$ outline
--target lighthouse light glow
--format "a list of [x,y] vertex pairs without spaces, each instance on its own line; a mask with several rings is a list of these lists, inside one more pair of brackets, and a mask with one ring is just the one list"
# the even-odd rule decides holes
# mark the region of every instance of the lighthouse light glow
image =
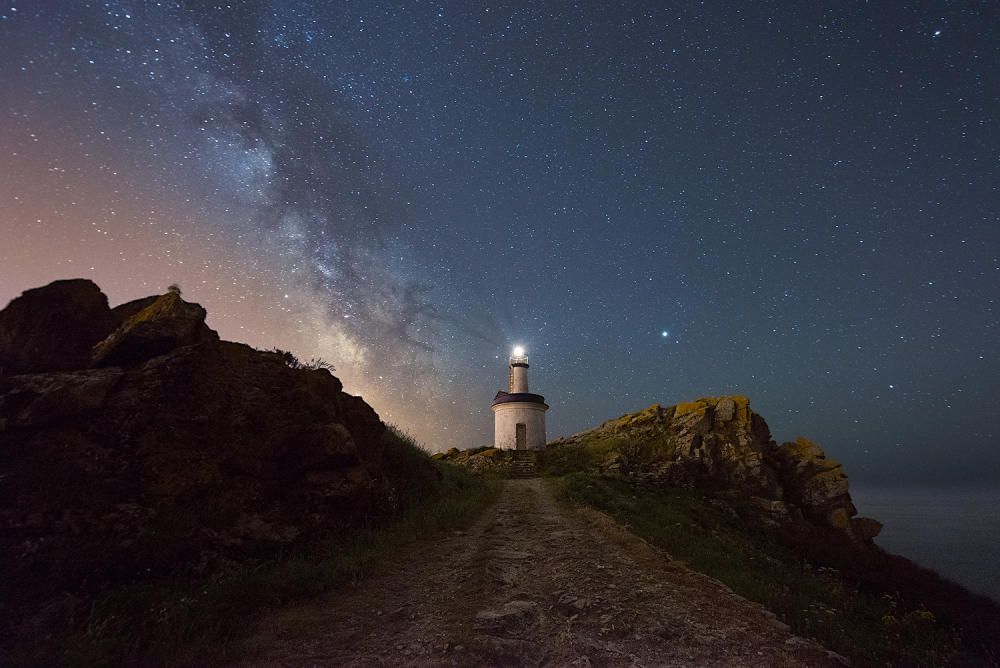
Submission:
[[525,351],[524,347],[520,346],[516,346],[513,350],[513,355],[517,357],[522,357],[525,355]]

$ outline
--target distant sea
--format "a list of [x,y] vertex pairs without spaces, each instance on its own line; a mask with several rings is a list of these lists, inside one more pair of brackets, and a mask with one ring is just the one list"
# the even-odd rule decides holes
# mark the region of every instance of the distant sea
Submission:
[[929,568],[975,592],[985,594],[1000,602],[1000,489],[912,487],[886,487],[852,484],[850,492],[860,515],[875,518],[885,525],[875,541],[880,547]]

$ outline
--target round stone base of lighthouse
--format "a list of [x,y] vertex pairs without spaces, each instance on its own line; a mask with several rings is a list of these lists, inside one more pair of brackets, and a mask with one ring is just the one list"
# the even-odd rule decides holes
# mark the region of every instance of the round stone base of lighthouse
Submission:
[[524,402],[506,402],[492,405],[492,409],[495,415],[495,436],[494,447],[506,450],[543,450],[546,444],[545,423],[545,413],[548,408],[544,403]]

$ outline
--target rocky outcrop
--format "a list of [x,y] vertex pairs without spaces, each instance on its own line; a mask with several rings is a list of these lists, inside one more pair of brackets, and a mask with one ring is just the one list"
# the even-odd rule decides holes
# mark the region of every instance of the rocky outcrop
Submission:
[[841,464],[829,459],[817,444],[804,438],[779,445],[773,440],[765,419],[751,410],[748,399],[742,395],[717,398],[704,398],[670,407],[656,406],[609,421],[593,429],[550,443],[548,456],[559,457],[559,448],[579,448],[598,454],[595,467],[605,475],[627,478],[650,484],[698,488],[742,497],[742,508],[752,511],[763,524],[771,526],[800,522],[844,533],[858,544],[869,544],[882,527],[876,520],[855,517],[857,513],[848,492],[848,481]]
[[118,324],[124,323],[136,314],[156,301],[160,299],[161,295],[153,295],[134,300],[124,303],[112,308],[112,312],[115,317]]
[[779,472],[781,479],[784,483],[784,495],[786,500],[802,510],[807,519],[815,523],[824,524],[840,529],[847,529],[850,519],[856,512],[848,492],[848,480],[840,464],[826,458],[825,453],[817,444],[803,437],[799,437],[793,442],[786,442],[779,446],[772,442],[765,443],[765,448],[770,460]]
[[[93,364],[100,366],[124,366],[159,355],[180,347],[218,340],[218,335],[205,324],[206,310],[197,304],[185,302],[177,292],[168,292],[138,309],[127,317],[117,329],[94,347],[92,355]],[[118,315],[127,315],[131,309],[122,309]],[[135,307],[143,304],[132,302]]]
[[105,296],[96,284],[86,279],[58,280],[45,286],[25,291],[20,297],[14,299],[0,314],[0,375],[77,369],[89,366],[92,347],[106,337],[118,324]]
[[478,448],[463,450],[452,448],[445,452],[437,453],[432,457],[436,460],[442,460],[454,465],[463,467],[473,473],[506,476],[512,472],[513,452],[501,450],[487,446]]
[[324,369],[289,368],[280,355],[221,340],[205,323],[205,310],[173,293],[134,302],[115,317],[102,294],[88,281],[63,281],[25,294],[0,313],[0,357],[6,364],[0,383],[0,614],[0,636],[27,638],[59,625],[69,616],[84,614],[94,597],[116,585],[207,575],[234,565],[274,557],[386,518],[434,487],[438,474],[428,461],[407,451],[363,400],[345,393],[339,380]]

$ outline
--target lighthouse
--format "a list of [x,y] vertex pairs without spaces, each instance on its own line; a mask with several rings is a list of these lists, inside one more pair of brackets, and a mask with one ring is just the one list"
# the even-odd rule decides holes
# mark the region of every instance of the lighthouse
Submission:
[[545,404],[543,396],[529,392],[527,373],[529,368],[527,355],[524,349],[518,345],[509,357],[508,368],[508,391],[498,391],[491,406],[495,419],[495,435],[494,448],[506,450],[543,450],[546,442],[545,425],[545,414],[549,407]]

